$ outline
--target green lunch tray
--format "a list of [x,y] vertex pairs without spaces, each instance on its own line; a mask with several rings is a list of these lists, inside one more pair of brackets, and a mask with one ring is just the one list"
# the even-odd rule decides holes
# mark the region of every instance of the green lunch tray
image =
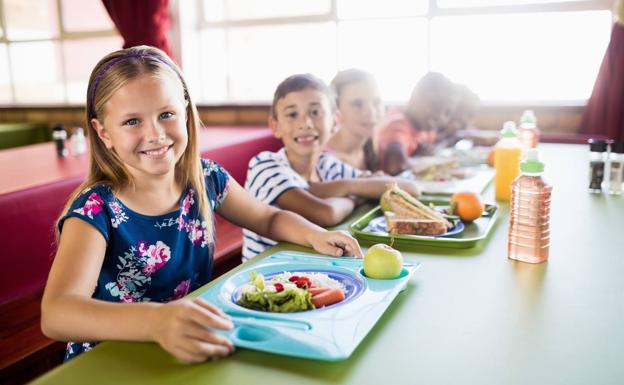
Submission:
[[[461,249],[475,247],[478,241],[486,238],[491,230],[498,216],[498,206],[494,204],[485,204],[485,209],[483,215],[476,220],[470,223],[463,223],[464,227],[462,231],[454,235],[438,236],[398,235],[391,235],[385,232],[378,231],[374,231],[367,229],[369,222],[384,215],[379,205],[359,218],[349,225],[350,232],[360,241],[371,243],[382,243],[391,244],[399,248],[403,248],[417,245]],[[427,201],[421,200],[424,204],[432,204],[435,206],[448,206],[449,202],[436,200]]]

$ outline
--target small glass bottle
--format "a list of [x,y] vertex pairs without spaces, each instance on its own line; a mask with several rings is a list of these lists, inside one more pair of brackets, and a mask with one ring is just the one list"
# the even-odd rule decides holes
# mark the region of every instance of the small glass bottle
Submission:
[[86,140],[83,128],[79,127],[76,127],[70,139],[71,143],[71,148],[73,156],[78,156],[86,152]]
[[508,258],[531,263],[540,263],[546,261],[549,256],[550,233],[549,224],[552,186],[543,179],[544,164],[538,160],[538,153],[536,149],[528,149],[526,155],[526,159],[520,164],[521,175],[513,181],[510,205],[510,219],[508,237]]
[[495,175],[494,179],[495,185],[495,196],[498,201],[509,201],[512,183],[519,173],[519,166],[522,154],[522,148],[520,143],[517,138],[517,134],[515,122],[511,121],[507,121],[503,125],[501,132],[501,138],[494,148],[494,159]]
[[624,142],[620,141],[614,141],[611,145],[611,150],[609,155],[610,161],[609,172],[610,170],[608,193],[614,195],[620,195],[622,192],[622,185],[624,173]]
[[520,121],[520,125],[518,131],[518,137],[524,148],[524,149],[535,148],[539,142],[539,137],[540,133],[537,124],[537,119],[533,110],[525,110],[522,115]]
[[57,157],[65,157],[68,155],[68,151],[65,145],[65,141],[67,138],[67,132],[62,124],[57,124],[53,129],[52,133],[52,137],[55,143],[56,147]]
[[602,193],[602,184],[604,179],[605,165],[607,158],[606,149],[607,151],[607,142],[604,140],[599,140],[589,139],[588,143],[590,144],[589,183],[589,191],[593,193]]

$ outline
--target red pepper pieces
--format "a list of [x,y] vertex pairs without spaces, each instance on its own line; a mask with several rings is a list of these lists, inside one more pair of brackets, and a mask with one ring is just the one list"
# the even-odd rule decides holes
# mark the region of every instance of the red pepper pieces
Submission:
[[290,277],[289,276],[289,281],[295,283],[298,288],[303,288],[304,286],[308,288],[312,286],[311,281],[308,277],[302,276],[298,276],[294,275]]

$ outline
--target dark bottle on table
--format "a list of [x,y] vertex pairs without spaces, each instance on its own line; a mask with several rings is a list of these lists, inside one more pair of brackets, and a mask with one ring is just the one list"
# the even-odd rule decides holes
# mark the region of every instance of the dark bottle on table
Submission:
[[602,185],[604,178],[606,157],[607,143],[605,140],[600,140],[590,139],[588,142],[590,146],[589,182],[589,191],[593,193],[602,193]]
[[62,124],[57,124],[53,129],[52,133],[52,137],[55,143],[56,147],[57,157],[66,157],[68,154],[68,149],[66,148],[65,141],[67,138],[67,132],[65,128]]

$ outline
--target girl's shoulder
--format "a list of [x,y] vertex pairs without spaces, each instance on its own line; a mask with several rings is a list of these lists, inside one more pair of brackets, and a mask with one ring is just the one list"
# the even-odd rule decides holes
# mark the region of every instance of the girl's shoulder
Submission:
[[70,211],[79,207],[83,207],[86,205],[103,205],[109,203],[114,200],[114,194],[110,186],[105,184],[100,184],[85,188],[79,193],[71,204]]
[[[115,227],[121,222],[126,220],[127,218],[121,210],[119,203],[115,201],[115,196],[110,186],[104,184],[100,184],[86,188],[79,193],[71,203],[69,208],[58,221],[58,229],[61,233],[66,218],[75,217],[81,219],[92,225],[103,234],[104,238],[108,241],[111,226]],[[121,215],[117,215],[118,211]],[[114,213],[112,216],[111,211]]]
[[203,159],[202,157],[201,161],[205,183],[206,191],[213,210],[219,207],[222,202],[225,198],[229,190],[230,184],[230,175],[220,164],[210,159]]
[[217,162],[211,159],[206,158],[202,158],[201,161],[201,165],[205,176],[209,176],[214,173],[227,174],[227,172],[224,167]]

